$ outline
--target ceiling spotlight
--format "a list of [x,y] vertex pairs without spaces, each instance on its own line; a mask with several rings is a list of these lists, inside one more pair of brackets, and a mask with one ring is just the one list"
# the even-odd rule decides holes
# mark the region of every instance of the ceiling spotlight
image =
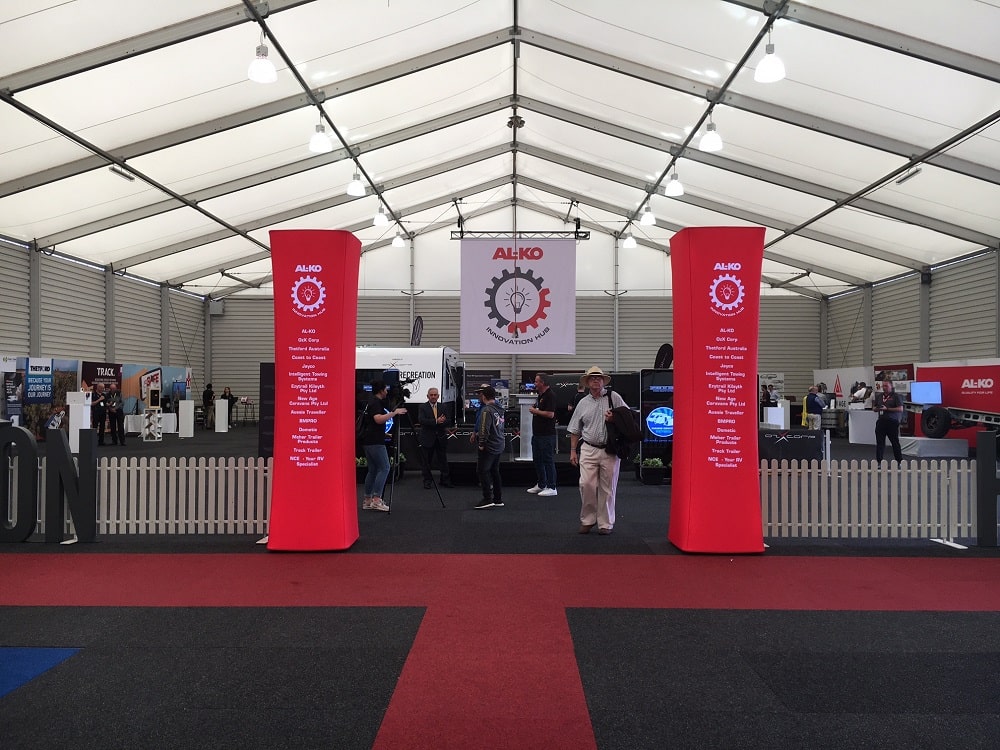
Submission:
[[716,126],[711,120],[706,128],[706,130],[699,143],[699,149],[706,152],[714,152],[723,149],[723,141],[717,131]]
[[405,243],[403,237],[399,231],[397,231],[395,236],[391,243],[392,247],[397,248],[405,248]]
[[259,83],[272,83],[276,81],[277,77],[276,69],[273,63],[268,57],[268,48],[263,42],[263,32],[261,32],[261,43],[256,49],[255,57],[249,65],[247,75],[249,80]]
[[377,211],[373,219],[373,226],[379,227],[386,226],[390,223],[387,215],[384,210],[383,206],[379,204]]
[[121,168],[116,165],[109,166],[109,171],[127,181],[132,182],[135,180],[135,176]]
[[669,197],[679,197],[684,195],[684,187],[678,177],[677,173],[675,171],[671,176],[664,190],[664,194]]
[[647,203],[642,213],[640,220],[640,225],[645,226],[651,226],[656,224],[656,218],[651,209],[649,203]]
[[637,247],[637,243],[630,231],[626,236],[622,244],[622,248],[627,249],[633,249]]
[[785,78],[785,67],[782,61],[774,52],[774,45],[770,43],[770,29],[768,35],[768,43],[765,48],[765,55],[756,68],[754,74],[754,81],[762,83],[770,83],[779,81]]
[[311,137],[309,143],[309,151],[313,153],[328,153],[333,150],[333,146],[325,131],[322,121],[315,126],[315,132]]
[[352,180],[348,184],[346,190],[347,195],[355,197],[363,197],[366,193],[365,187],[360,178],[360,173],[355,172]]

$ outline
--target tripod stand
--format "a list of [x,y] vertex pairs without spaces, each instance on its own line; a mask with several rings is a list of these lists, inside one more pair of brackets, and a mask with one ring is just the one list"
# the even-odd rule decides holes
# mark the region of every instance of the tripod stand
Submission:
[[418,436],[408,412],[399,416],[393,426],[395,433],[395,444],[394,449],[395,465],[391,468],[390,475],[389,498],[390,514],[391,509],[395,478],[400,466],[399,462],[401,441],[402,425],[404,419],[417,448],[416,452],[419,457],[421,473],[426,468],[431,478],[431,482],[442,508],[446,507],[437,482],[433,478],[432,467],[427,465],[428,458],[424,454],[423,449],[420,445]]

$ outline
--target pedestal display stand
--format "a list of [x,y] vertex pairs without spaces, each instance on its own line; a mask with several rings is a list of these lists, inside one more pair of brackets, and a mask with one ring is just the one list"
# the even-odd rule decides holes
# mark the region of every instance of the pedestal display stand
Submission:
[[178,434],[179,438],[190,438],[194,436],[194,400],[183,400],[178,402]]
[[215,431],[223,433],[228,432],[229,428],[229,401],[225,399],[219,399],[215,401]]
[[66,393],[66,400],[69,411],[69,442],[71,453],[79,453],[79,430],[91,428],[91,392],[75,391]]
[[162,416],[159,408],[147,408],[144,412],[141,434],[143,442],[158,442],[162,441]]
[[532,394],[515,394],[519,404],[520,425],[519,438],[520,438],[519,453],[515,460],[518,461],[532,461],[533,457],[531,444],[533,435],[532,422],[533,416],[529,410],[536,403],[537,399],[536,395]]

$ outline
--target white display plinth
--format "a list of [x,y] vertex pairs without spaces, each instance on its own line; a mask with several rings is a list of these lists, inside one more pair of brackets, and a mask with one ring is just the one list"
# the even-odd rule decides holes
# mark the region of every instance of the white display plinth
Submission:
[[69,408],[69,442],[71,453],[79,453],[79,430],[91,428],[91,392],[74,391],[66,393],[66,401]]
[[878,415],[873,411],[867,410],[847,409],[848,421],[849,442],[852,444],[862,444],[875,445],[875,425]]
[[229,401],[224,399],[218,399],[214,401],[215,407],[215,432],[228,432],[229,426]]
[[143,423],[144,417],[141,415],[124,415],[124,428],[126,435],[141,435],[143,428]]
[[531,442],[533,434],[532,423],[533,416],[529,410],[537,402],[537,396],[534,394],[519,394],[515,394],[519,404],[520,424],[520,436],[519,453],[515,460],[518,461],[533,461]]
[[790,415],[790,411],[787,399],[783,402],[786,406],[764,407],[764,422],[778,425],[783,429],[789,429]]
[[183,400],[178,403],[178,432],[179,438],[189,438],[194,436],[194,400]]
[[173,413],[165,413],[161,412],[161,420],[162,432],[165,434],[176,434],[178,430],[177,423],[177,415]]

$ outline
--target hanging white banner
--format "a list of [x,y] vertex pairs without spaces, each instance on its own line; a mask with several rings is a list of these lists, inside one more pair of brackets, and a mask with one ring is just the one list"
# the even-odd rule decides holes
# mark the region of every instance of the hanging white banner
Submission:
[[575,354],[576,245],[574,239],[463,239],[461,247],[461,351],[468,354],[493,353]]

